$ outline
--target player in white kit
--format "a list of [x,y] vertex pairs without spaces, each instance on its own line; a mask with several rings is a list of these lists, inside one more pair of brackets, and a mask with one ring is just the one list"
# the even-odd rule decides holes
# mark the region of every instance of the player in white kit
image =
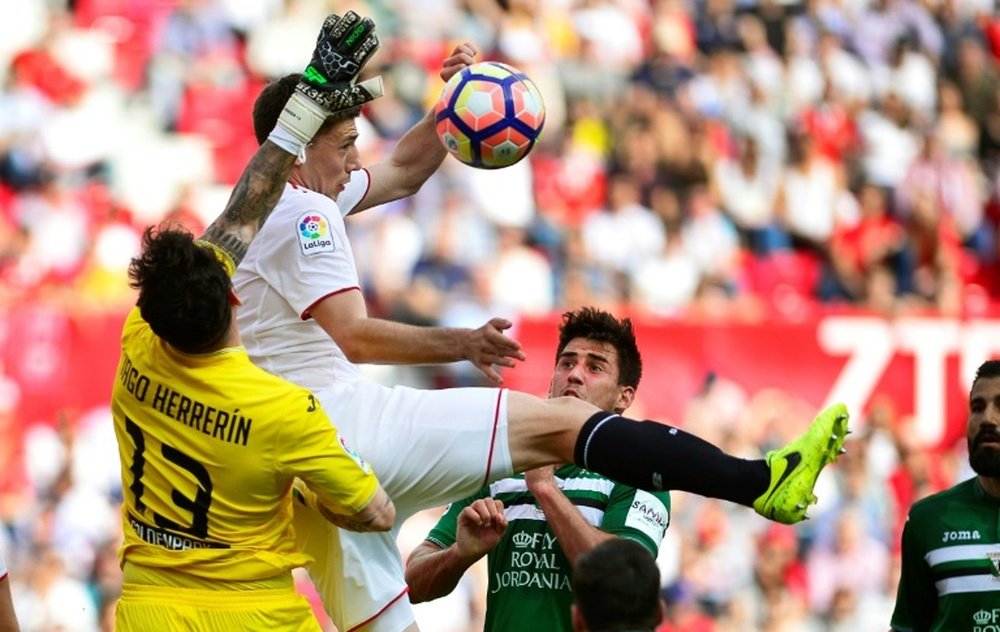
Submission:
[[[387,161],[363,169],[356,144],[357,130],[353,116],[331,118],[305,148],[277,206],[234,275],[234,287],[243,304],[238,313],[239,329],[250,356],[260,367],[313,390],[341,432],[374,468],[397,509],[397,528],[388,534],[354,534],[339,530],[306,508],[297,508],[295,524],[299,545],[316,559],[309,572],[337,629],[394,632],[416,628],[406,593],[403,565],[394,540],[399,524],[414,512],[462,498],[491,481],[539,466],[569,461],[637,488],[682,490],[748,505],[769,519],[791,523],[803,519],[818,473],[840,453],[847,430],[847,413],[841,404],[822,412],[799,440],[758,460],[739,459],[686,432],[660,423],[631,421],[570,397],[547,400],[500,388],[425,390],[381,385],[361,375],[357,363],[426,364],[470,360],[495,383],[501,383],[494,366],[511,367],[524,358],[518,343],[502,333],[512,323],[497,317],[476,330],[412,326],[369,317],[343,220],[349,215],[415,193],[447,155],[434,132],[433,116],[429,114],[404,135]],[[292,75],[269,85],[255,103],[254,123],[258,138],[266,137],[298,77]],[[443,63],[443,81],[474,61],[475,48],[463,43]]]

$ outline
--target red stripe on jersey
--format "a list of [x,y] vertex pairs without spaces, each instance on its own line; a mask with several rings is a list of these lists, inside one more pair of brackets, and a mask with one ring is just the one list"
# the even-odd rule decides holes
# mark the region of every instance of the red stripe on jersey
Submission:
[[367,625],[376,619],[387,610],[402,597],[408,593],[409,587],[407,586],[402,592],[391,600],[375,614],[357,625],[348,629],[348,632],[352,632],[361,628]]
[[493,458],[498,428],[502,394],[505,389],[498,389],[498,396],[494,416],[493,429],[487,462],[486,472],[483,485],[489,484]]
[[323,295],[307,307],[300,316],[301,320],[305,321],[311,318],[310,312],[313,308],[324,300],[328,298],[345,292],[354,290],[361,291],[360,286],[351,286]]

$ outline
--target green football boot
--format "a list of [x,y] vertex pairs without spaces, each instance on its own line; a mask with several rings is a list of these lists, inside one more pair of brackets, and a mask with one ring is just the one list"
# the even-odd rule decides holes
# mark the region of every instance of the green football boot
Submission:
[[849,414],[844,404],[838,403],[830,406],[819,414],[806,432],[793,442],[783,448],[767,452],[765,459],[770,469],[771,477],[769,488],[752,503],[755,511],[767,519],[786,524],[793,524],[807,518],[806,513],[808,506],[815,503],[817,499],[813,492],[818,476],[825,466],[834,461],[844,452],[843,447],[846,436],[850,433],[848,426]]

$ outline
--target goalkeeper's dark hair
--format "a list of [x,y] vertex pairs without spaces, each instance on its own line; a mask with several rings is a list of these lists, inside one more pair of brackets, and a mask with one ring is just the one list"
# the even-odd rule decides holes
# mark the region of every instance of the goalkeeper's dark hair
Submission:
[[132,259],[129,268],[130,286],[139,291],[137,303],[143,318],[159,337],[182,352],[195,353],[210,350],[227,336],[232,318],[232,312],[229,297],[231,281],[227,272],[211,250],[198,245],[191,234],[183,229],[171,228],[154,229],[151,225],[143,232],[142,251],[138,257]]
[[604,542],[580,556],[574,566],[572,585],[574,601],[589,629],[601,632],[624,631],[634,632],[643,631],[652,632],[660,622],[663,614],[660,605],[660,574],[654,558],[650,551],[635,541],[624,538],[614,538]]
[[[255,136],[258,144],[263,144],[275,127],[281,113],[302,77],[302,73],[293,73],[282,77],[269,83],[261,92],[255,101],[253,109],[253,123]],[[343,120],[355,118],[360,115],[361,107],[357,106],[334,112],[330,114],[316,134],[316,137],[328,131],[330,127]]]
[[627,318],[618,319],[608,312],[592,307],[584,307],[573,311],[565,312],[562,316],[562,322],[559,328],[559,339],[555,359],[556,363],[569,342],[579,337],[599,342],[609,343],[617,350],[619,375],[618,382],[620,386],[638,387],[642,372],[642,363],[631,320]]

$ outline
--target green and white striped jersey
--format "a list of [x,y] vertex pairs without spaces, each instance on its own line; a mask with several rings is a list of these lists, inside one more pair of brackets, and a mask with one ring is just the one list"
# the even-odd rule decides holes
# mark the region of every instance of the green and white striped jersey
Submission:
[[[489,579],[485,631],[552,632],[572,630],[570,607],[572,600],[570,564],[531,493],[527,489],[523,475],[516,475],[484,487],[476,494],[450,506],[426,539],[444,548],[454,543],[458,516],[465,507],[482,498],[492,497],[503,501],[509,527],[498,545],[488,556]],[[564,465],[555,472],[560,488],[590,524],[606,532],[638,541],[656,555],[669,522],[670,497],[668,492],[651,493],[615,483],[600,475],[573,465]]]
[[903,631],[962,632],[1000,632],[1000,499],[986,494],[976,477],[914,503],[910,510],[902,535],[902,567],[895,608],[891,622],[893,629]]

